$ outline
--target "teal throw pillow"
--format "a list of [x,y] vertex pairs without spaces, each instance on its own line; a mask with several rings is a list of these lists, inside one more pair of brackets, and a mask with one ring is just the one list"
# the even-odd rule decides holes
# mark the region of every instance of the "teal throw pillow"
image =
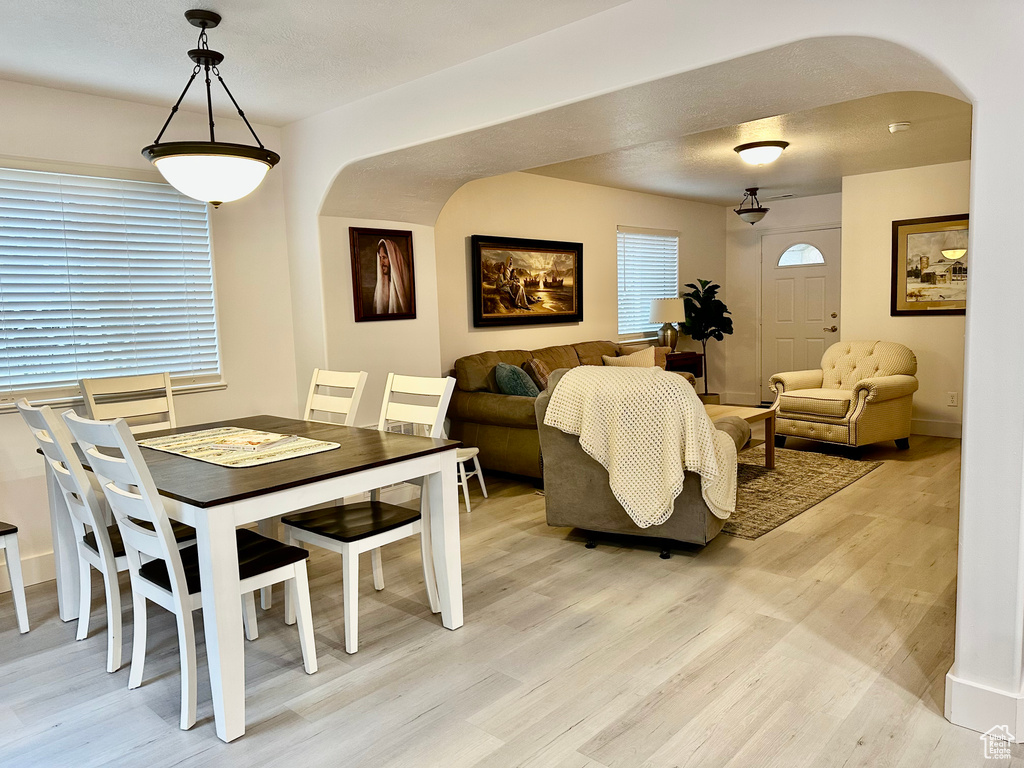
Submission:
[[516,366],[505,363],[500,363],[496,366],[495,373],[498,387],[502,394],[533,397],[537,397],[539,393],[538,387],[524,370]]

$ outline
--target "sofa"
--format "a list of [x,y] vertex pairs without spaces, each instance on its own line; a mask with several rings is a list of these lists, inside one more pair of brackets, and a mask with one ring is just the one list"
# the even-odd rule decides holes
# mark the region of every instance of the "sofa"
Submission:
[[[615,498],[610,488],[607,470],[580,447],[579,438],[544,424],[544,418],[552,390],[565,371],[557,371],[552,376],[548,387],[534,402],[540,444],[544,455],[543,473],[547,522],[549,526],[578,528],[587,531],[635,535],[704,545],[720,532],[725,521],[713,514],[702,498],[700,481],[696,475],[688,474],[681,493],[676,499],[673,514],[665,523],[647,528],[638,527]],[[734,416],[727,416],[714,422],[717,428],[728,433],[739,451],[750,438],[750,427],[746,422]]]
[[770,387],[776,395],[774,406],[776,410],[776,445],[783,446],[788,435],[843,445],[858,446],[893,440],[899,449],[909,448],[913,394],[918,388],[916,355],[903,344],[883,341],[844,341],[832,345],[824,352],[819,369],[779,373],[770,377]]
[[[460,358],[455,362],[453,374],[457,383],[448,410],[449,427],[448,436],[462,442],[465,446],[480,448],[479,459],[484,468],[538,479],[542,477],[541,451],[534,407],[535,398],[501,394],[495,376],[495,367],[502,362],[520,367],[532,358],[542,361],[550,371],[582,365],[603,365],[602,356],[614,357],[633,353],[651,345],[650,340],[624,345],[609,341],[590,341],[533,350],[508,350],[484,352]],[[682,374],[693,384],[695,379],[689,374]]]

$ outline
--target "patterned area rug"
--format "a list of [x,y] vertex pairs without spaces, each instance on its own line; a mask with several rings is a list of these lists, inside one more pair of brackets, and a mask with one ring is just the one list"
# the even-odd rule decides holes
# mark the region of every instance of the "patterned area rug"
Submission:
[[722,532],[745,539],[756,539],[788,521],[882,465],[876,461],[861,461],[804,451],[776,449],[776,470],[769,470],[764,467],[764,445],[739,453],[737,510],[724,525]]

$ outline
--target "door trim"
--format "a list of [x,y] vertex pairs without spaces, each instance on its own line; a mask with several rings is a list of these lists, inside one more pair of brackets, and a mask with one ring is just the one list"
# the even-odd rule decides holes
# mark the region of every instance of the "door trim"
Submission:
[[822,231],[836,229],[842,229],[841,221],[827,223],[821,223],[808,226],[797,226],[765,228],[758,232],[759,272],[758,287],[756,301],[757,322],[756,327],[755,354],[758,378],[755,395],[759,405],[764,402],[764,393],[762,389],[764,380],[763,371],[762,346],[763,332],[763,314],[762,301],[764,285],[764,257],[762,241],[764,236],[802,232]]

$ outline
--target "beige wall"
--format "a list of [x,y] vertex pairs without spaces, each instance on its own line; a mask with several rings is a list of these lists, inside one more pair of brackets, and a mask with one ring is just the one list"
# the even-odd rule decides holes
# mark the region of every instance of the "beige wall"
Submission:
[[[524,173],[513,173],[467,183],[450,198],[436,221],[435,238],[437,257],[441,368],[448,371],[456,358],[481,351],[499,349],[527,349],[588,340],[617,338],[617,274],[616,229],[618,225],[673,230],[680,232],[680,285],[701,278],[724,281],[724,234],[721,207],[567,181]],[[584,320],[580,323],[475,330],[472,325],[472,305],[469,287],[469,236],[479,234],[582,242],[584,246]],[[688,345],[680,341],[680,350]]]
[[[327,367],[333,370],[353,371],[364,370],[370,373],[356,420],[357,425],[376,425],[388,372],[427,376],[441,376],[439,361],[437,267],[435,263],[433,228],[399,222],[326,217],[320,217],[321,251],[323,255],[323,286]],[[413,232],[413,261],[415,284],[416,319],[355,322],[349,232],[351,226],[409,230]],[[299,387],[308,386],[310,372]]]
[[771,393],[759,393],[761,258],[761,237],[766,234],[790,232],[839,225],[842,213],[841,194],[832,194],[811,197],[767,202],[770,212],[763,221],[753,226],[743,221],[729,208],[724,210],[726,238],[725,250],[727,266],[728,304],[734,318],[734,334],[726,340],[727,389],[724,401],[740,404],[757,404],[763,397],[771,400]]
[[[262,413],[296,416],[293,336],[281,174],[273,170],[260,188],[249,197],[211,212],[220,349],[226,389],[178,396],[175,403],[179,422],[185,424]],[[150,143],[168,113],[164,108],[0,81],[0,111],[17,119],[0,120],[0,150],[15,161],[47,161],[59,164],[86,163],[97,167],[82,170],[100,174],[105,169],[152,172],[151,166],[140,156],[140,148]],[[0,412],[0,518],[19,525],[26,580],[31,584],[53,577],[52,549],[42,463],[18,413]],[[182,138],[189,128],[201,135],[206,119],[199,115],[179,111],[168,138]],[[244,127],[238,122],[218,117],[218,138],[245,141]],[[261,137],[271,148],[279,145],[279,130],[257,125]],[[0,576],[0,589],[7,589],[5,568]]]
[[[966,213],[969,207],[970,161],[954,163],[848,177],[844,178],[842,201],[843,218],[842,335],[844,339],[883,339],[902,343],[914,350],[918,359],[920,388],[914,399],[914,433],[960,437],[964,368],[964,316],[890,317],[891,227],[893,220]],[[946,406],[947,392],[957,392],[958,407]]]

